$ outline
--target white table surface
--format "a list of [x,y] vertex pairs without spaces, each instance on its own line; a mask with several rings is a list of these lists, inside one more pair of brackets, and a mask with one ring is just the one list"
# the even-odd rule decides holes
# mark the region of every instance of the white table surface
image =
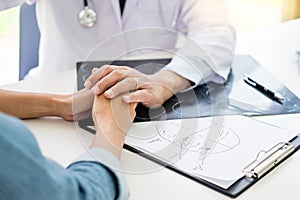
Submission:
[[[300,98],[300,67],[295,56],[295,51],[300,49],[300,20],[294,20],[277,26],[245,33],[238,35],[238,40],[236,54],[250,54],[263,66],[269,70],[274,76],[288,87],[293,92]],[[131,200],[152,199],[196,199],[213,200],[230,199],[230,198],[170,170],[159,167],[159,170],[149,173],[131,174],[133,173],[126,174],[131,193]],[[92,135],[85,132],[78,135],[77,128],[73,122],[66,122],[59,118],[51,117],[24,121],[32,131],[37,139],[40,147],[44,155],[56,161],[64,166],[68,165],[71,161],[86,150],[81,141],[91,141]],[[282,199],[295,200],[300,198],[300,150],[290,158],[237,198],[239,200],[268,199]],[[48,78],[25,81],[1,87],[8,89],[24,91],[59,93],[65,94],[73,92],[75,87],[75,71],[68,71]],[[290,114],[288,115],[279,115],[255,117],[260,120],[271,123],[300,133],[300,114]],[[143,164],[149,164],[149,161],[125,150],[121,161],[125,169],[133,167],[136,163]],[[157,164],[150,163],[154,166]]]

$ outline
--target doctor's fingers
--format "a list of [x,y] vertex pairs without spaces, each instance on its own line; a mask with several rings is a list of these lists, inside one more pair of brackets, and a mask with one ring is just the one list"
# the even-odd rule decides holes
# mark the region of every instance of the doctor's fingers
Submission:
[[156,108],[162,105],[163,103],[162,99],[158,96],[154,94],[153,93],[151,89],[149,88],[150,89],[146,89],[138,90],[132,93],[126,94],[128,95],[123,96],[122,100],[126,103],[136,103],[140,102],[144,105],[149,108]]
[[104,93],[105,97],[110,98],[114,98],[123,93],[124,93],[137,90],[138,89],[143,85],[145,81],[148,81],[144,78],[140,77],[129,77],[127,78],[126,78],[117,83],[109,89]]
[[119,70],[110,71],[112,72],[108,74],[97,82],[92,88],[92,91],[93,89],[95,95],[99,95],[106,91],[109,88],[113,86],[126,77],[127,77],[130,71],[129,70],[117,69]]
[[84,86],[86,87],[84,88],[90,89],[100,80],[104,77],[111,73],[112,71],[119,70],[132,70],[131,68],[124,66],[108,65],[104,65],[104,66],[98,69],[94,69],[93,68],[92,73],[89,77],[85,82]]

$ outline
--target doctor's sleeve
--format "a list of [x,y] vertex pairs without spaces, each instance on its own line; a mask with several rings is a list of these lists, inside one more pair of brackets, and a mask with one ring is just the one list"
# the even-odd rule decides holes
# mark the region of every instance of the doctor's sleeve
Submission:
[[208,1],[204,0],[184,0],[181,6],[181,11],[178,18],[179,29],[186,29],[187,33],[186,41],[183,47],[177,51],[171,62],[163,70],[170,70],[193,82],[195,86],[211,81],[218,83],[224,83],[226,80],[230,71],[231,63],[233,59],[236,40],[235,31],[233,27],[229,25],[229,21],[228,12],[225,0],[212,0]]
[[25,3],[30,4],[34,4],[32,3],[36,2],[36,0],[1,0],[0,3],[0,11],[3,10],[11,8]]

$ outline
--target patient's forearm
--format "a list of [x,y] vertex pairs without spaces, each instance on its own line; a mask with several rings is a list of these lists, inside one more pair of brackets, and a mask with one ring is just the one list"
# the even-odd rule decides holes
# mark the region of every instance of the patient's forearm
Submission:
[[121,158],[120,157],[124,142],[126,133],[123,132],[113,120],[114,119],[105,118],[105,116],[102,118],[97,119],[100,121],[101,126],[97,128],[97,131],[95,136],[91,147],[103,148],[109,151],[115,155],[119,160]]
[[42,94],[37,93],[17,92],[4,90],[0,90],[0,111],[1,111],[14,116],[25,119],[28,118],[34,118],[46,116],[59,116],[64,117],[63,115],[67,109],[71,109],[71,105],[68,101],[69,96],[67,95]]

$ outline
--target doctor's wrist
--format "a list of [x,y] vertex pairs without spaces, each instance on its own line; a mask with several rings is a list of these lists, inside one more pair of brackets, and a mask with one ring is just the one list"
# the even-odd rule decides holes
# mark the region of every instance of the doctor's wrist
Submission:
[[163,92],[162,93],[162,97],[163,97],[165,101],[175,94],[190,87],[191,87],[190,81],[179,75],[174,72],[167,70],[162,70],[153,75],[154,80],[164,88]]

